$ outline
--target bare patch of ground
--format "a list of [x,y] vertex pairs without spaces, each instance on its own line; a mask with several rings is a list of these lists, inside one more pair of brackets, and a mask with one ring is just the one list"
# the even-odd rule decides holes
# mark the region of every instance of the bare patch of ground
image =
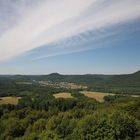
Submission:
[[81,93],[90,98],[93,98],[100,102],[103,102],[104,101],[104,97],[110,95],[114,95],[116,94],[106,93],[99,92],[85,91],[81,91]]
[[57,98],[72,98],[74,97],[70,95],[72,94],[66,92],[62,92],[62,93],[53,94],[54,97]]
[[18,100],[22,98],[20,97],[14,97],[8,96],[10,97],[0,97],[0,104],[10,104],[17,105],[18,104]]

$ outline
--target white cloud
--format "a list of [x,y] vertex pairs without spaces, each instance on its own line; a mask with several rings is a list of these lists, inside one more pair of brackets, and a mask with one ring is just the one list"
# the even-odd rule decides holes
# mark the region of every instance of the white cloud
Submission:
[[[32,6],[31,2],[28,6],[24,4],[20,4],[20,6],[16,5],[16,10],[19,14],[19,16],[13,26],[2,32],[0,36],[0,61],[6,60],[14,57],[24,52],[38,47],[42,45],[54,42],[59,42],[66,39],[74,36],[78,36],[80,34],[91,30],[95,30],[108,27],[112,25],[133,20],[140,17],[140,1],[136,0],[119,0],[115,1],[111,0],[57,0],[41,0],[41,2],[33,6]],[[14,11],[13,15],[14,17]],[[1,23],[0,26],[1,29]],[[7,8],[9,7],[4,7]]]

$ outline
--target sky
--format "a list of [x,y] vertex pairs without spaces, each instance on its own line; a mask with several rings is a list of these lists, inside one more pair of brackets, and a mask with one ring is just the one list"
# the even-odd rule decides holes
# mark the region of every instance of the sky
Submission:
[[115,74],[132,73],[140,70],[140,0],[61,0],[0,0],[0,74],[47,74],[57,72],[63,74]]

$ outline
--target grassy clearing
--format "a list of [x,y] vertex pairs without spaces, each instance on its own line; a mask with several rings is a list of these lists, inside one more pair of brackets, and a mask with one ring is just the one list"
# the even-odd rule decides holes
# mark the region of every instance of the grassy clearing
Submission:
[[135,97],[136,98],[140,97],[140,95],[131,95],[131,97]]
[[10,97],[0,97],[0,104],[10,104],[17,105],[18,104],[18,100],[22,97],[12,97],[8,96]]
[[65,92],[61,92],[63,93],[54,94],[52,95],[56,98],[72,98],[74,97],[70,95],[72,94]]
[[116,94],[107,93],[97,92],[85,91],[81,91],[81,93],[88,97],[93,98],[100,102],[103,102],[104,101],[104,97],[110,95],[114,95]]

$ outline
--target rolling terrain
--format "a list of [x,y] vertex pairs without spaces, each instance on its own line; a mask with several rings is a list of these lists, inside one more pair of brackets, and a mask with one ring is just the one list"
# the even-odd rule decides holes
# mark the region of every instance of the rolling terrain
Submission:
[[92,74],[84,75],[62,75],[55,73],[48,75],[6,75],[0,76],[0,140],[70,140],[93,140],[91,139],[100,140],[127,140],[125,139],[134,140],[139,140],[140,138],[140,72],[135,72],[137,73],[122,75],[90,75]]
[[91,90],[95,91],[108,92],[127,94],[140,94],[140,71],[138,71],[136,72],[131,74],[115,75],[97,75],[93,74],[81,75],[62,75],[57,73],[53,73],[48,75],[6,75],[0,76],[0,81],[6,80],[15,81],[20,81],[18,82],[25,81],[27,82],[32,81],[48,81],[54,83],[58,83],[62,82],[73,83],[80,85],[86,86]]

